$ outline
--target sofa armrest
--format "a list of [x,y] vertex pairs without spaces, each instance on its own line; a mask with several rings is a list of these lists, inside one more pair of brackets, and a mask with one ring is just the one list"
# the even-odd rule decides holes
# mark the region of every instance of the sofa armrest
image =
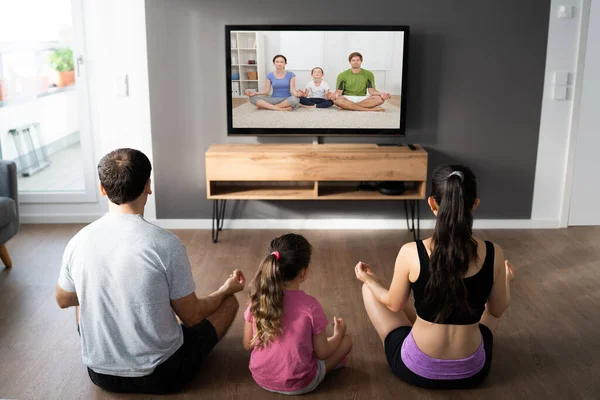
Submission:
[[12,198],[15,202],[17,210],[17,217],[19,214],[18,189],[17,172],[16,163],[13,161],[4,160],[0,160],[0,196]]

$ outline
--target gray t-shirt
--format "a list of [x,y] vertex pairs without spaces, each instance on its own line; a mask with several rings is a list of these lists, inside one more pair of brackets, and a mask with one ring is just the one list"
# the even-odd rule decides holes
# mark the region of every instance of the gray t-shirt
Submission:
[[98,373],[127,377],[145,376],[151,374],[157,365],[168,359],[183,344],[183,334],[170,303],[170,299],[179,299],[195,291],[195,287],[185,246],[175,235],[146,221],[139,215],[110,212],[77,233],[68,243],[64,255],[58,283],[64,290],[77,293],[80,306],[80,326],[83,363]]

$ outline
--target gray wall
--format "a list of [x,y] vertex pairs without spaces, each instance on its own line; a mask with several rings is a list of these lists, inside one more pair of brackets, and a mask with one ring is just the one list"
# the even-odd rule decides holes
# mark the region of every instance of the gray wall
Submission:
[[[462,163],[471,167],[477,176],[482,203],[475,217],[501,219],[529,219],[531,212],[545,64],[550,0],[534,0],[524,7],[521,1],[472,0],[468,1],[406,0],[369,1],[368,8],[352,7],[349,0],[331,0],[283,2],[279,1],[147,0],[146,5],[150,94],[157,211],[157,218],[211,218],[213,204],[206,199],[204,153],[212,143],[309,143],[311,138],[250,138],[227,137],[224,38],[224,24],[400,24],[412,26],[408,72],[407,143],[423,144],[429,152],[430,171],[442,163]],[[403,208],[398,202],[244,201],[229,205],[226,218],[403,218]],[[344,142],[384,142],[392,139],[349,138],[325,138],[325,143]]]

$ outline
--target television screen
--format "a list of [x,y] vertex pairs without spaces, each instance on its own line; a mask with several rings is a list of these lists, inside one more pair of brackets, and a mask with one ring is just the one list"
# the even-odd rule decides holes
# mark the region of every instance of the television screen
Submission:
[[226,67],[228,110],[228,135],[306,135],[310,136],[341,135],[404,135],[406,100],[406,74],[409,28],[405,26],[248,26],[226,26]]

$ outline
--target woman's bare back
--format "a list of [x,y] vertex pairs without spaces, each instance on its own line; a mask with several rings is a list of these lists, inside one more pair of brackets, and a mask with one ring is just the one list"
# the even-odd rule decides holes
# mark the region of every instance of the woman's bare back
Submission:
[[[482,340],[479,328],[478,323],[469,325],[456,325],[438,324],[426,321],[417,316],[417,318],[413,326],[412,333],[416,344],[423,352],[433,358],[453,360],[465,358],[474,354],[480,345]],[[485,242],[477,238],[473,237],[477,242],[477,259],[471,262],[465,278],[473,276],[479,272],[483,266],[486,255],[486,249]],[[414,283],[418,278],[420,271],[420,266],[418,254],[415,246],[414,258],[411,264],[409,276],[410,281]],[[431,238],[423,240],[424,245],[427,250],[429,256],[431,256],[432,248],[432,243]],[[498,267],[495,259],[494,268]]]

